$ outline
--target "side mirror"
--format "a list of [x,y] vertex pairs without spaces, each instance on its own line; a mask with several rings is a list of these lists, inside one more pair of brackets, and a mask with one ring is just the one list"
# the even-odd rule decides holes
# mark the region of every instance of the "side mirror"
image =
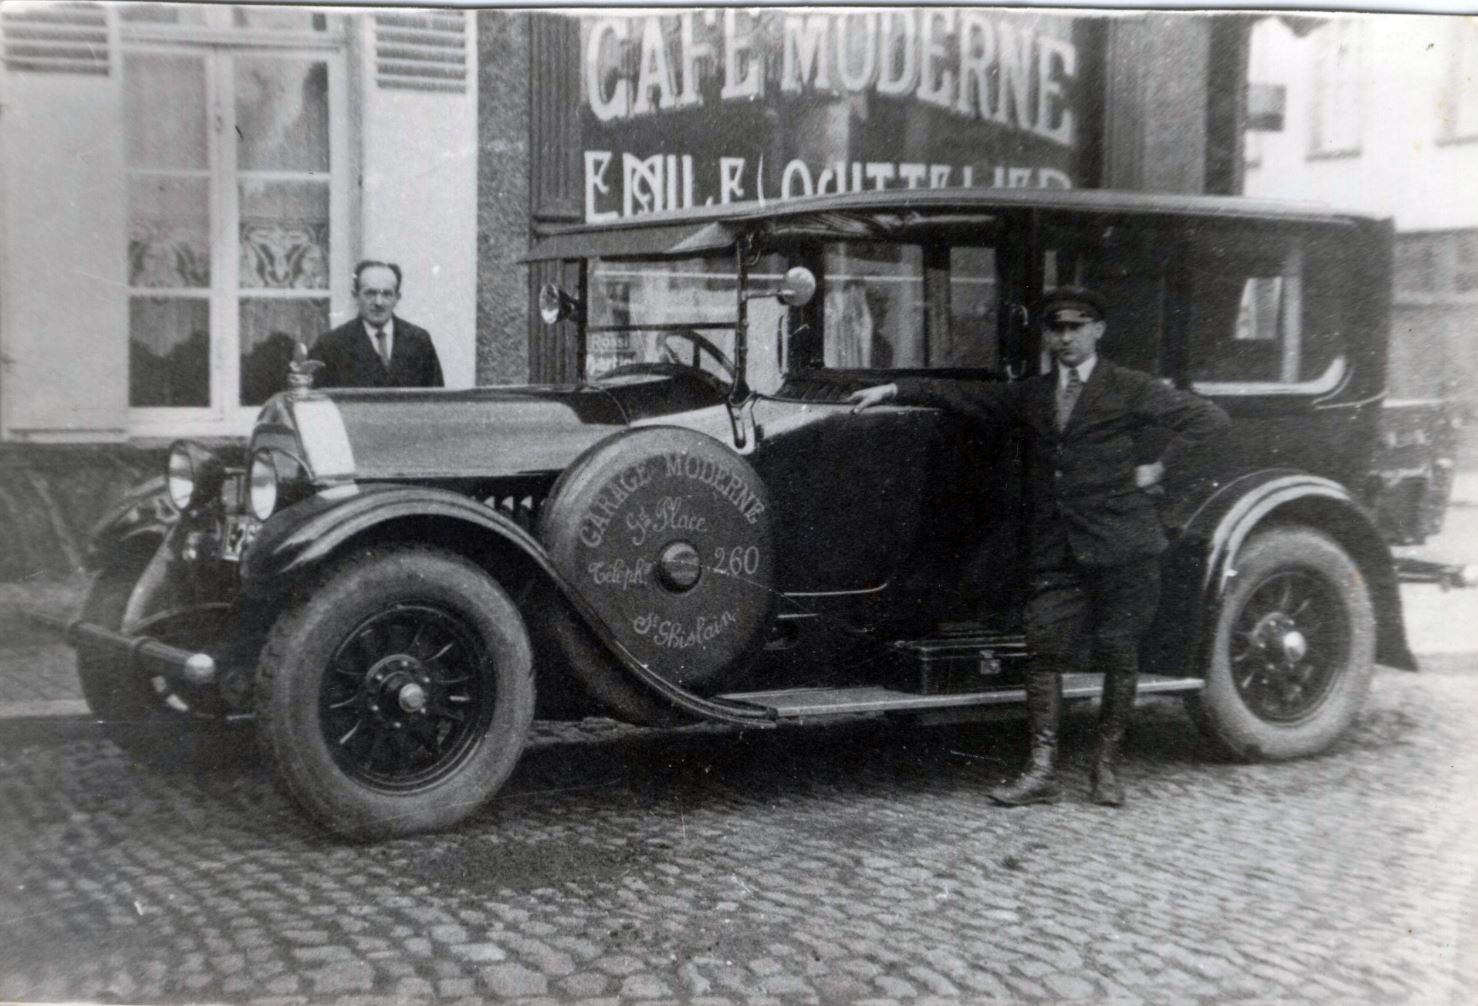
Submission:
[[814,296],[818,284],[814,275],[808,268],[796,266],[786,271],[781,287],[776,295],[781,302],[790,307],[799,307],[808,304]]
[[563,320],[578,319],[582,306],[579,301],[551,281],[541,286],[538,301],[538,308],[541,319],[548,325],[553,325]]

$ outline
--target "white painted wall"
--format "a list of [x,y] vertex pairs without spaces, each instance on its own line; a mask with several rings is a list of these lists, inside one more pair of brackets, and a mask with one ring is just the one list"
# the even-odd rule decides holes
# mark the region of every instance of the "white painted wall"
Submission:
[[[380,88],[374,80],[372,18],[363,18],[365,58],[361,67],[362,122],[360,256],[399,262],[405,274],[398,315],[431,331],[449,387],[468,387],[474,383],[476,354],[477,236],[477,53],[474,15],[468,18],[468,86],[465,94]],[[334,325],[348,319],[335,316]]]
[[1317,31],[1299,39],[1281,20],[1262,20],[1253,30],[1249,74],[1250,83],[1278,83],[1288,88],[1284,131],[1254,133],[1251,142],[1260,146],[1261,162],[1247,169],[1245,191],[1250,195],[1313,200],[1394,216],[1399,232],[1478,227],[1478,141],[1444,142],[1442,113],[1455,85],[1469,89],[1469,100],[1478,100],[1478,80],[1456,84],[1449,71],[1460,31],[1475,31],[1470,20],[1451,16],[1347,15],[1363,22],[1361,146],[1356,156],[1310,159]]
[[122,438],[126,426],[127,394],[126,204],[121,92],[115,67],[110,77],[0,71],[0,336],[0,433],[7,437],[94,440]]

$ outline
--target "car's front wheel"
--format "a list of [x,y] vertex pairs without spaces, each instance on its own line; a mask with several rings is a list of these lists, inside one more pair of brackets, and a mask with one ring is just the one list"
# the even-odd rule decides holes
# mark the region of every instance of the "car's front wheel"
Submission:
[[1337,542],[1313,529],[1289,526],[1262,531],[1247,541],[1234,560],[1235,574],[1218,613],[1214,644],[1203,690],[1189,698],[1189,709],[1200,728],[1225,752],[1238,758],[1280,760],[1316,754],[1331,745],[1356,717],[1367,696],[1373,672],[1375,623],[1370,595],[1357,566]]
[[264,753],[289,793],[321,824],[352,839],[379,839],[448,827],[471,815],[495,793],[511,772],[525,743],[535,705],[531,647],[522,619],[507,593],[477,565],[451,553],[412,546],[357,553],[328,572],[299,606],[284,613],[272,630],[258,666],[256,697],[259,736]]

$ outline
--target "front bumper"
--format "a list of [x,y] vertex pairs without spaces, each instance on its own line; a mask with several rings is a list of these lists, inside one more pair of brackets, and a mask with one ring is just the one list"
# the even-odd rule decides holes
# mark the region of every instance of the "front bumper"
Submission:
[[78,619],[74,620],[32,610],[25,613],[28,620],[34,624],[57,633],[75,648],[96,651],[126,662],[128,671],[153,676],[164,676],[174,684],[202,686],[214,683],[217,671],[215,659],[208,654],[180,648],[147,636],[126,636],[107,628]]

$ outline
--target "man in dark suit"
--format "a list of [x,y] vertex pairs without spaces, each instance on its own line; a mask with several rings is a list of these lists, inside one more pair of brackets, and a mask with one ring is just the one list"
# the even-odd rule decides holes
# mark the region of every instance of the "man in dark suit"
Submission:
[[318,337],[309,356],[325,365],[316,382],[319,387],[441,387],[444,383],[439,359],[428,332],[394,315],[400,296],[402,274],[398,264],[365,259],[356,266],[353,290],[358,307],[358,317]]
[[[1030,501],[1030,590],[1026,614],[1027,641],[1034,658],[1025,683],[1032,746],[1029,767],[1014,783],[991,791],[991,799],[1008,806],[1054,802],[1062,795],[1055,771],[1062,673],[1080,666],[1091,648],[1093,668],[1104,673],[1098,754],[1092,774],[1092,800],[1117,807],[1124,799],[1117,772],[1119,750],[1137,687],[1140,640],[1159,606],[1160,555],[1168,545],[1152,495],[1169,465],[1219,432],[1229,422],[1221,408],[1141,372],[1116,366],[1096,353],[1106,328],[1104,303],[1097,293],[1069,286],[1048,293],[1041,306],[1044,344],[1057,364],[1049,374],[1008,384],[910,378],[857,392],[851,398],[858,410],[891,401],[944,408],[991,427],[1022,426],[1028,441],[1028,497]],[[1160,458],[1144,463],[1138,453],[1156,430],[1174,434]]]

